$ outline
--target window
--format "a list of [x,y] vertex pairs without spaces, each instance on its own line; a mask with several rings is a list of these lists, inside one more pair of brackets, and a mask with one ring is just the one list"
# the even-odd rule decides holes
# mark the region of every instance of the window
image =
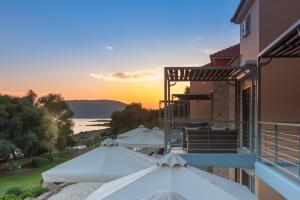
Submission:
[[249,14],[244,21],[242,25],[242,29],[243,37],[247,37],[251,32],[251,15]]
[[254,176],[248,175],[243,169],[242,172],[242,185],[245,185],[254,195],[255,193],[255,180]]

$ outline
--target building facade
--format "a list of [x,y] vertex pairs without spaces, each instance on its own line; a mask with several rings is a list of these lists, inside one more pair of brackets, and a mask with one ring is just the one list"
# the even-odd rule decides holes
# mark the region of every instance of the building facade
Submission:
[[[194,67],[165,68],[165,76],[164,123],[167,141],[172,132],[172,127],[178,127],[185,131],[184,138],[187,138],[187,150],[183,144],[183,156],[190,164],[201,167],[208,167],[212,172],[229,178],[246,186],[262,200],[299,199],[300,191],[300,80],[300,21],[300,0],[277,1],[271,0],[241,0],[239,5],[231,20],[235,24],[240,25],[240,44],[210,55],[211,63],[202,67]],[[170,89],[175,82],[186,81],[190,82],[190,94],[213,94],[212,103],[201,101],[191,101],[190,106],[190,121],[172,121],[171,112],[167,111],[172,105],[169,98]],[[274,50],[268,54],[264,54],[271,46]],[[209,122],[203,124],[203,120]],[[228,122],[225,126],[223,122]]]

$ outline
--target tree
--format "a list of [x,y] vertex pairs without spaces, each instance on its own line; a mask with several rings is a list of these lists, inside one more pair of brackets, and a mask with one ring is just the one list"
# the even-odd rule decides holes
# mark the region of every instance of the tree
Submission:
[[73,114],[73,112],[60,94],[49,94],[47,95],[42,97],[38,99],[38,104],[43,108],[53,117],[55,122],[57,126],[58,132],[57,137],[56,146],[58,149],[62,149],[66,147],[67,143],[67,138],[73,134],[73,132],[72,128],[74,125],[72,120]]
[[37,95],[33,90],[29,90],[26,95],[25,98],[29,99],[32,103],[33,105],[36,101],[38,96]]
[[186,86],[184,92],[184,94],[190,94],[190,87],[188,86]]
[[15,156],[15,150],[19,149],[26,155],[31,155],[38,151],[41,146],[40,146],[38,141],[43,132],[40,131],[40,121],[42,116],[42,112],[38,107],[34,106],[32,99],[27,96],[21,98],[8,96],[0,96],[0,133],[0,139],[5,140],[6,144],[10,143],[11,156]]
[[61,95],[54,94],[50,94],[39,99],[37,99],[37,95],[31,90],[23,97],[14,97],[6,95],[0,95],[0,159],[4,160],[10,157],[10,154],[14,158],[18,157],[16,152],[21,152],[25,157],[28,156],[40,154],[47,151],[51,151],[56,147],[60,149],[66,146],[69,136],[73,134],[72,129],[73,123],[71,118],[73,114]]
[[117,134],[124,132],[137,127],[142,124],[146,125],[150,127],[153,127],[158,125],[158,111],[156,110],[150,110],[143,108],[141,103],[132,103],[128,105],[127,105],[123,111],[119,111],[113,112],[113,113],[111,117],[112,118],[111,123],[111,127],[112,133]]
[[0,139],[0,161],[4,161],[8,159],[10,156],[11,152],[15,150],[15,146],[10,142],[6,140]]

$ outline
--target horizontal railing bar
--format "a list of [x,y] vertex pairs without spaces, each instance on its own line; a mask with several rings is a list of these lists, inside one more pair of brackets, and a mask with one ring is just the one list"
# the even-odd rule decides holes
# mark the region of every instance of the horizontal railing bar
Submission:
[[[298,138],[297,140],[294,140],[280,137],[277,137],[279,140],[286,140],[292,142],[294,142],[298,144],[299,142]],[[272,135],[268,135],[262,134],[262,136],[268,136],[272,137],[276,139],[276,137],[277,136]]]
[[[276,143],[268,141],[269,140],[262,140],[261,139],[262,143],[265,143],[261,145],[263,146],[274,147],[275,149]],[[289,145],[289,147],[294,147],[296,151],[298,148],[298,146],[296,145]],[[282,148],[277,148],[280,149],[286,149],[286,147]],[[266,143],[268,144],[265,144]]]
[[[299,161],[299,159],[288,155],[284,154],[279,151],[277,153],[284,156],[288,157],[297,161]],[[267,150],[272,151],[274,153],[275,153],[277,152],[273,150],[262,146],[262,148],[263,148]]]
[[279,157],[276,157],[275,155],[263,150],[262,150],[264,153],[274,156],[274,158],[277,158],[283,161],[295,166],[295,167],[299,167],[300,166],[294,163]]
[[264,160],[275,167],[277,167],[282,170],[294,177],[300,180],[300,179],[299,175],[294,175],[296,174],[280,166],[275,164],[276,163],[272,163],[272,162],[268,160],[263,158],[263,157],[260,158],[263,160]]
[[[292,149],[288,147],[283,146],[278,144],[278,146],[282,147],[282,148],[291,150],[292,151],[298,152],[300,151],[296,149]],[[267,143],[275,145],[273,144],[275,143],[271,143],[267,141],[264,141]]]
[[[277,132],[279,134],[286,135],[294,137],[297,137],[297,140],[299,138],[298,134],[299,136],[299,133],[292,134],[288,133]],[[263,130],[260,132],[264,133],[268,133],[268,132],[276,134],[277,133],[275,131],[267,130]]]
[[265,125],[271,125],[276,126],[274,125],[280,126],[284,126],[299,127],[300,129],[300,123],[283,123],[269,122],[265,122],[261,121],[257,123],[260,123],[258,124]]
[[[209,141],[216,142],[223,142],[225,141],[217,140],[193,140],[195,139],[189,140],[188,138],[188,141],[192,142],[196,141],[197,142],[211,142]],[[236,140],[228,140],[225,142],[239,142]]]
[[190,148],[187,150],[195,151],[199,150],[200,151],[204,150],[207,151],[220,151],[220,150],[224,151],[228,151],[237,150],[236,148],[232,148],[222,149],[209,149],[203,148],[199,149],[193,148],[192,149]]

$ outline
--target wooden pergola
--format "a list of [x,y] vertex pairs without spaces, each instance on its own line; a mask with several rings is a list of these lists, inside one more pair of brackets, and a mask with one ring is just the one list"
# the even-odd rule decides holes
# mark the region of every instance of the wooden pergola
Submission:
[[[172,120],[171,103],[174,96],[173,94],[171,100],[171,93],[170,91],[172,86],[176,85],[176,82],[187,82],[198,81],[202,82],[213,81],[219,81],[228,82],[235,86],[235,91],[239,91],[240,85],[240,81],[251,78],[253,87],[255,84],[255,77],[256,64],[251,63],[247,63],[243,66],[239,66],[235,67],[231,66],[226,66],[218,67],[214,66],[192,67],[165,67],[164,71],[164,123],[165,131],[167,135],[169,134],[168,125],[169,121]],[[193,96],[183,95],[182,94],[181,98],[194,98]],[[165,147],[167,147],[168,141],[168,137],[165,137]],[[236,102],[239,102],[237,92],[235,92],[236,96]],[[254,91],[252,97],[253,103],[255,100]],[[199,98],[208,98],[208,96],[199,96]],[[175,94],[179,97],[181,95]]]
[[209,66],[207,67],[166,67],[165,70],[165,77],[169,81],[177,82],[180,81],[235,81],[239,79],[239,77],[248,72],[250,68],[246,66],[244,67],[217,67]]

